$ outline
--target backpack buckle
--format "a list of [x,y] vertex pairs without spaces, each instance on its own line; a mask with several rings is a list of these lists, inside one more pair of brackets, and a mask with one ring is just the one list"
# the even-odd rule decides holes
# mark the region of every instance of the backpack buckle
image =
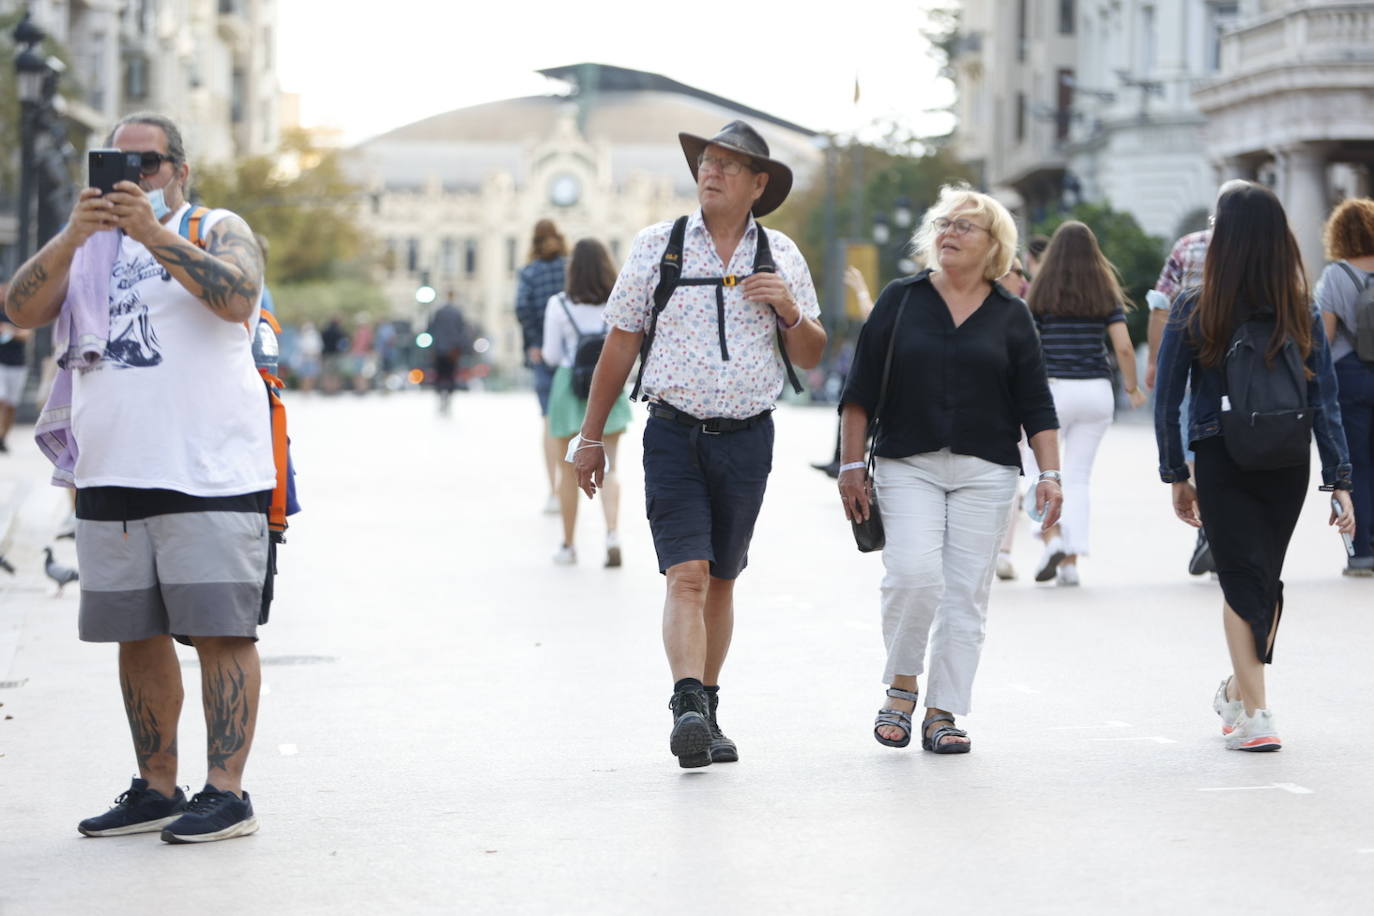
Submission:
[[722,279],[722,285],[726,287],[735,287],[738,283],[738,277],[734,274],[727,274]]

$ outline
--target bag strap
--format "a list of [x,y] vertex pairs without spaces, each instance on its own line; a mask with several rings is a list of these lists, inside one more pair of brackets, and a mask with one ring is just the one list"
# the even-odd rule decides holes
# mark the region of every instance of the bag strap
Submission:
[[886,403],[888,384],[895,346],[895,341],[900,320],[911,295],[912,289],[909,285],[899,304],[888,341],[880,386],[879,399],[868,425],[867,434],[869,441],[869,453],[866,463],[866,473],[871,480],[876,457],[876,431],[883,408]]
[[688,216],[681,216],[674,222],[668,242],[660,261],[660,279],[653,293],[653,306],[641,346],[638,373],[629,400],[640,400],[642,381],[648,356],[655,336],[658,317],[666,307],[680,280],[682,257]]
[[202,206],[188,208],[183,215],[179,228],[179,234],[194,245],[203,250],[207,248],[207,240],[202,236],[200,228],[203,220],[210,212],[209,208]]
[[[776,268],[771,253],[771,249],[764,227],[756,223],[757,234],[756,251],[752,273],[776,273]],[[803,389],[787,351],[781,325],[777,329],[777,340],[780,353],[785,367],[788,380],[796,394],[802,393]]]
[[[1374,282],[1374,274],[1366,274],[1364,282],[1361,282],[1352,265],[1343,260],[1334,262],[1342,268],[1349,277],[1356,288],[1356,301]],[[1341,316],[1337,315],[1339,325],[1351,339],[1352,344],[1357,340],[1357,335],[1345,323]]]
[[571,311],[568,298],[565,292],[560,292],[557,297],[572,328],[576,336],[574,347],[580,347],[584,337],[589,335],[584,335],[577,324]]

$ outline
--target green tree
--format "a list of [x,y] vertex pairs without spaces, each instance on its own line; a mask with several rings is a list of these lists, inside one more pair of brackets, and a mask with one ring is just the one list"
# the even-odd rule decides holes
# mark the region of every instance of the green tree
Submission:
[[1146,233],[1131,214],[1114,210],[1106,203],[1080,203],[1069,211],[1049,217],[1032,228],[1032,233],[1050,236],[1059,225],[1069,220],[1076,220],[1084,223],[1093,231],[1104,254],[1119,271],[1123,289],[1136,308],[1128,312],[1128,322],[1133,342],[1143,342],[1148,321],[1145,293],[1154,286],[1167,253],[1165,240]]
[[[267,275],[281,317],[287,321],[319,320],[334,314],[386,311],[386,299],[372,279],[377,247],[361,224],[358,209],[363,190],[346,176],[338,151],[315,148],[304,132],[292,132],[285,139],[278,155],[246,157],[227,164],[198,167],[192,173],[192,193],[209,205],[228,207],[242,216],[269,244]],[[295,163],[293,168],[284,168],[282,162]]]

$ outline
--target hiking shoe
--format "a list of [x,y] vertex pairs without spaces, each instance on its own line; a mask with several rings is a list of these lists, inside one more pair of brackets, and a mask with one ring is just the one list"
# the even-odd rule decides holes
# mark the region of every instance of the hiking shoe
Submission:
[[575,547],[568,545],[563,545],[557,550],[553,556],[554,565],[565,566],[575,565],[577,561]]
[[1056,585],[1063,586],[1075,587],[1080,585],[1080,580],[1076,564],[1063,564],[1059,566],[1056,577]]
[[1199,529],[1194,551],[1188,566],[1189,575],[1199,576],[1209,572],[1216,572],[1216,567],[1211,552],[1205,529]]
[[141,778],[133,778],[130,788],[116,797],[114,806],[104,814],[81,821],[78,826],[78,832],[89,837],[119,836],[156,831],[177,820],[188,803],[181,788],[177,787],[174,796],[169,798],[150,788],[148,782]]
[[202,790],[194,795],[182,815],[162,830],[161,840],[173,844],[207,842],[248,835],[257,832],[259,825],[253,811],[249,794],[245,791],[241,798],[230,792],[217,790],[207,783]]
[[1213,708],[1222,721],[1221,732],[1223,736],[1231,735],[1237,724],[1244,716],[1244,708],[1243,703],[1240,699],[1233,700],[1227,699],[1227,691],[1232,677],[1227,676],[1221,683],[1214,697]]
[[1257,752],[1274,751],[1280,750],[1282,745],[1275,728],[1273,715],[1268,709],[1256,709],[1253,715],[1247,716],[1242,712],[1233,731],[1225,738],[1227,749]]
[[609,531],[606,537],[606,556],[605,567],[610,568],[620,567],[622,564],[622,558],[620,541],[617,532]]
[[670,736],[670,750],[678,759],[681,768],[691,768],[707,766],[713,761],[710,752],[713,736],[708,717],[710,713],[707,698],[701,687],[674,692],[669,705],[674,717],[674,726]]
[[1006,581],[1014,580],[1016,576],[1010,553],[1005,552],[999,552],[996,565],[996,575],[999,580]]
[[739,758],[736,745],[731,739],[724,735],[718,723],[717,714],[719,699],[718,687],[713,688],[709,687],[705,689],[708,702],[708,723],[711,734],[711,739],[709,751],[711,763],[728,762],[737,762]]
[[1342,575],[1350,577],[1374,577],[1374,555],[1364,557],[1348,557],[1347,565],[1342,571]]
[[1035,575],[1035,582],[1046,582],[1055,578],[1059,565],[1067,555],[1061,538],[1055,536],[1046,544]]

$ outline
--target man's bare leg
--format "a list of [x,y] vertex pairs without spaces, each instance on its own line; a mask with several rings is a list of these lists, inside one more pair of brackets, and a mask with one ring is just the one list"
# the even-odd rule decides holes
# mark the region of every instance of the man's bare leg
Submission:
[[228,791],[242,797],[242,776],[254,736],[261,681],[259,656],[254,640],[244,637],[196,637],[195,642],[200,659],[202,674],[202,693],[207,733],[207,783],[222,791]]
[[706,637],[706,648],[703,683],[709,685],[717,685],[732,639],[734,618],[733,611],[733,594],[734,580],[725,580],[711,577],[704,607],[704,618]]
[[177,728],[184,695],[180,666],[170,636],[161,635],[138,641],[119,643],[120,682],[140,776],[148,782],[149,787],[169,798],[175,796],[177,773]]
[[667,594],[665,602],[663,622],[663,640],[674,682],[690,677],[701,680],[706,672],[708,636],[704,613],[712,581],[709,575],[707,561],[701,560],[678,564],[667,569]]

